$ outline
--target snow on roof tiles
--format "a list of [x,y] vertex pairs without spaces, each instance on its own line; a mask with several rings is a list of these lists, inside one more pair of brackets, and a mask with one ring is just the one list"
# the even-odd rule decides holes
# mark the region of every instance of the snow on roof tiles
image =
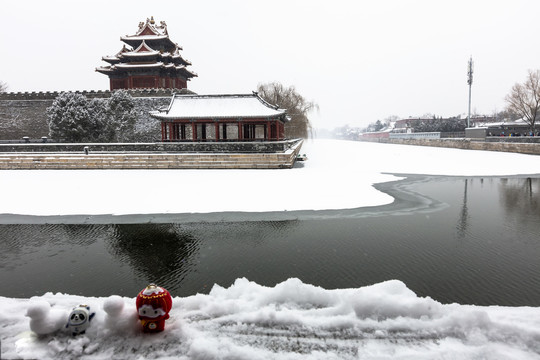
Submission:
[[147,45],[145,41],[142,41],[140,45],[135,49],[131,51],[126,51],[122,52],[121,56],[130,57],[151,56],[159,55],[161,53],[160,52],[151,48],[151,47]]
[[142,41],[167,39],[170,37],[167,35],[145,35],[133,36],[125,35],[127,36],[122,36],[121,39],[122,41],[127,40],[131,40]]
[[183,95],[175,94],[172,99],[168,109],[164,111],[154,111],[150,114],[159,119],[187,119],[210,118],[251,118],[282,117],[286,116],[286,110],[275,107],[267,103],[255,93],[253,94],[229,95]]
[[119,69],[136,68],[145,68],[162,67],[164,64],[161,62],[155,62],[153,63],[144,64],[138,63],[121,63],[113,66]]

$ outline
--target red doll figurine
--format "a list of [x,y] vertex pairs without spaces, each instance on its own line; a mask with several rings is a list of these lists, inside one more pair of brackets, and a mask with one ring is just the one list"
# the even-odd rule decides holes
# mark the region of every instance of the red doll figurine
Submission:
[[143,329],[144,332],[159,332],[164,330],[165,324],[165,320],[169,318],[169,312],[172,307],[172,298],[169,292],[165,289],[154,284],[150,284],[138,294],[136,301],[136,305]]

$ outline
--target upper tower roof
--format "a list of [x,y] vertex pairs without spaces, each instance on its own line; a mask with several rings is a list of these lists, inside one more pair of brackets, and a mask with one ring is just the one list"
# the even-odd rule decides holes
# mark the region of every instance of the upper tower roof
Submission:
[[171,41],[169,37],[165,21],[161,21],[159,25],[157,24],[152,16],[149,20],[147,17],[146,22],[140,22],[137,32],[133,35],[126,35],[121,37],[121,40],[133,47],[137,47],[142,41],[146,41],[151,47],[156,48],[156,45],[159,44],[169,51],[175,48],[183,49],[178,45]]
[[102,60],[110,64],[96,68],[98,72],[108,75],[111,82],[111,89],[124,88],[153,87],[157,88],[161,87],[168,88],[187,88],[187,81],[198,75],[187,68],[192,64],[188,60],[184,59],[180,53],[181,47],[170,39],[165,21],[161,21],[158,25],[152,16],[144,22],[140,22],[136,34],[123,36],[119,38],[124,42],[122,49],[114,55],[103,56]]

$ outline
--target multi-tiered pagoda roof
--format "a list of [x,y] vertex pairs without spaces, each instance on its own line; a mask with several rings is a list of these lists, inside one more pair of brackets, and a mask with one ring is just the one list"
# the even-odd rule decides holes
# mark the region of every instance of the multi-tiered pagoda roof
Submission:
[[183,49],[169,38],[166,23],[162,20],[158,26],[152,17],[144,22],[140,22],[138,31],[133,35],[122,36],[121,40],[125,43],[121,50],[115,55],[102,57],[102,59],[111,65],[95,68],[98,72],[108,75],[110,79],[110,89],[155,88],[187,88],[187,81],[198,75],[186,68],[192,64],[182,57],[180,53]]

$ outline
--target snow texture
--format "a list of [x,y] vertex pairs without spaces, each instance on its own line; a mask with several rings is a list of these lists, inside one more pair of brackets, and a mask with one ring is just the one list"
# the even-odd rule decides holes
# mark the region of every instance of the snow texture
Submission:
[[[135,299],[114,295],[104,298],[49,293],[28,299],[0,298],[1,359],[280,359],[540,359],[540,308],[442,304],[428,297],[419,297],[397,279],[362,288],[329,290],[307,284],[292,278],[273,287],[265,287],[241,278],[227,289],[215,284],[210,293],[175,299],[164,332],[157,334],[143,334],[138,320]],[[384,173],[451,175],[505,175],[538,173],[538,157],[517,154],[337,141],[309,141],[303,150],[309,158],[305,166],[289,170],[109,171],[3,171],[0,180],[0,213],[31,214],[163,213],[172,212],[260,211],[306,209],[333,209],[385,204],[393,200],[371,187],[374,183],[395,180],[395,176]],[[277,198],[273,192],[261,192],[257,201],[245,201],[233,191],[217,203],[212,192],[167,191],[163,184],[210,186],[217,180],[224,186],[233,188],[242,185],[246,191],[253,193],[262,188],[275,188],[275,184],[286,184]],[[74,337],[63,327],[57,328],[62,316],[79,304],[87,304],[97,313],[85,334]],[[164,194],[180,196],[169,201],[158,201]],[[45,195],[53,201],[40,201]]]
[[26,316],[30,318],[30,329],[38,335],[44,335],[56,332],[66,324],[67,318],[67,312],[62,310],[57,309],[51,310],[51,306],[47,301],[39,300],[28,305]]
[[[215,285],[208,295],[199,294],[184,298],[176,297],[164,332],[157,334],[143,334],[136,316],[135,299],[112,296],[108,298],[83,298],[78,296],[48,293],[36,298],[28,299],[0,298],[0,335],[2,342],[2,359],[109,359],[280,359],[540,359],[540,309],[468,306],[456,304],[441,304],[428,297],[418,297],[401,282],[393,280],[362,288],[329,290],[306,284],[294,277],[273,287],[265,287],[241,278],[228,289]],[[75,304],[84,302],[96,310],[96,315],[85,334],[74,337],[63,328],[51,334],[38,336],[30,330],[29,322],[23,314],[37,301],[51,303],[54,310],[67,311]]]

